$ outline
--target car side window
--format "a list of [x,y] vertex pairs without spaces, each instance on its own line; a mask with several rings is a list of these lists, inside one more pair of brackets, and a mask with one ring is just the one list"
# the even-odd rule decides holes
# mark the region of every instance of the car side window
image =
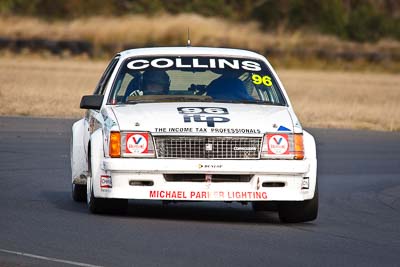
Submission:
[[94,95],[103,95],[105,91],[106,86],[113,71],[119,60],[120,56],[118,55],[110,62],[103,74],[95,90]]

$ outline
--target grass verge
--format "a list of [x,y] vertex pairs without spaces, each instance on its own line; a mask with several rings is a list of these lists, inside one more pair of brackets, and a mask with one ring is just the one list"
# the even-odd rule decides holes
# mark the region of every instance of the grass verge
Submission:
[[[400,95],[400,75],[369,72],[308,71],[298,70],[278,69],[278,73],[285,86],[296,112],[305,127],[324,127],[366,129],[389,131],[400,131],[400,107],[399,103]],[[0,115],[10,115],[33,116],[79,118],[85,113],[79,107],[81,95],[92,93],[107,63],[106,61],[90,61],[83,59],[46,59],[23,57],[4,57],[0,59]]]
[[276,66],[284,67],[291,66],[314,66],[326,68],[353,69],[378,69],[383,71],[400,72],[400,42],[392,40],[383,40],[377,43],[358,43],[341,40],[335,37],[300,31],[292,32],[287,32],[276,29],[272,31],[263,31],[260,25],[255,22],[238,23],[215,17],[205,17],[193,14],[182,14],[176,15],[160,14],[152,17],[141,15],[136,15],[116,17],[102,17],[98,16],[65,21],[46,21],[35,18],[8,16],[0,17],[0,48],[7,49],[18,52],[25,49],[36,52],[45,49],[61,54],[65,51],[72,53],[87,53],[90,57],[103,58],[108,58],[116,52],[129,48],[153,46],[186,46],[187,29],[190,28],[192,44],[196,46],[229,47],[249,49],[268,56]]

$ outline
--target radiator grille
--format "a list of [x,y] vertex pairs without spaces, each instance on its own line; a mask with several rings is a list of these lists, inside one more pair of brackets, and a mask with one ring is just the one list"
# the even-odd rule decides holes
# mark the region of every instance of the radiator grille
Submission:
[[261,137],[198,137],[186,136],[182,137],[170,136],[157,136],[155,139],[155,144],[158,158],[171,158],[194,159],[255,159],[259,158],[259,155],[262,139]]

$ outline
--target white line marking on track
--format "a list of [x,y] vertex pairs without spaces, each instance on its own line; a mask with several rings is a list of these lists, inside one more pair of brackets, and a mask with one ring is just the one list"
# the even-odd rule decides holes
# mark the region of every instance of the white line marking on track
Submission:
[[103,266],[89,264],[72,261],[59,259],[55,258],[48,257],[37,255],[21,252],[8,250],[2,249],[0,249],[0,252],[17,255],[27,257],[44,260],[48,261],[55,262],[63,263],[76,266],[91,267],[101,267]]

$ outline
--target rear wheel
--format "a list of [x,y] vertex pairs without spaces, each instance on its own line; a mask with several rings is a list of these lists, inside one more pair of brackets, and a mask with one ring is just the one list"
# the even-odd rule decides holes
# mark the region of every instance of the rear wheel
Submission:
[[281,202],[279,205],[279,217],[282,222],[287,223],[297,223],[301,222],[312,221],[316,219],[318,214],[318,186],[316,185],[314,196],[312,199],[303,201],[293,201]]
[[87,190],[86,185],[74,184],[72,184],[72,197],[74,201],[79,202],[84,202],[86,198],[86,192]]

